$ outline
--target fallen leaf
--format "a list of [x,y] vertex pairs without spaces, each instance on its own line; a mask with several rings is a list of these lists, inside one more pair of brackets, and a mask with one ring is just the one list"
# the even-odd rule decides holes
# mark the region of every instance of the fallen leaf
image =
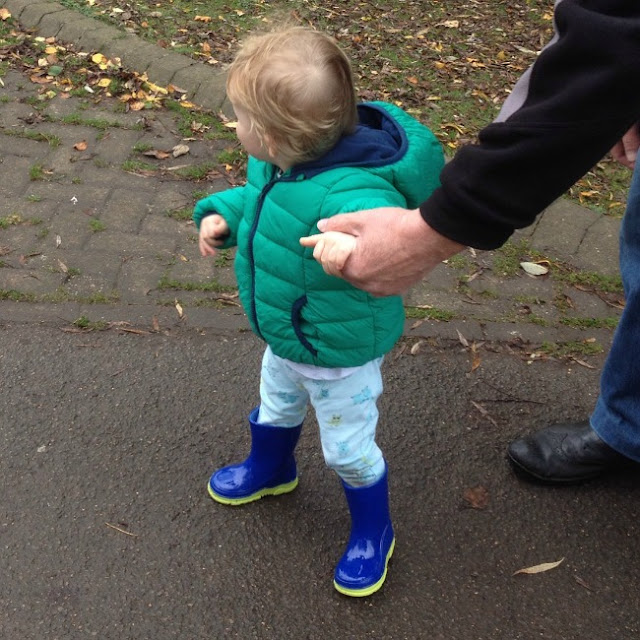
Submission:
[[590,591],[592,591],[591,587],[581,578],[578,576],[574,576],[575,581],[581,586],[585,588]]
[[174,158],[176,158],[189,153],[190,149],[188,145],[176,145],[172,150],[172,154]]
[[528,274],[532,276],[536,276],[545,275],[549,272],[549,267],[542,264],[531,262],[521,262],[520,265],[523,270]]
[[1,8],[0,11],[0,20],[4,21],[8,20],[11,16],[11,14],[9,10],[5,8]]
[[553,569],[557,567],[564,561],[564,557],[556,562],[544,563],[537,565],[517,570],[512,574],[513,576],[521,574],[531,575],[540,573],[548,571]]
[[467,348],[469,347],[469,343],[466,339],[457,328],[457,332],[459,340],[464,347]]
[[183,309],[182,307],[176,299],[175,303],[175,307],[177,311],[180,318],[184,317],[183,316]]
[[489,492],[485,487],[481,486],[474,487],[464,490],[463,496],[464,500],[469,503],[470,506],[475,509],[483,509],[489,504]]
[[196,21],[207,23],[211,22],[212,20],[212,16],[196,15],[194,19]]
[[410,353],[413,355],[417,354],[421,348],[425,341],[424,340],[420,340],[413,345],[410,350]]
[[471,401],[471,404],[485,417],[495,426],[498,427],[497,423],[496,422],[489,414],[487,410],[478,403],[474,401]]
[[154,149],[154,150],[143,151],[143,155],[151,157],[155,157],[157,159],[164,159],[169,158],[171,154],[169,152]]
[[85,151],[87,148],[87,142],[84,140],[81,141],[73,145],[73,148],[78,151]]

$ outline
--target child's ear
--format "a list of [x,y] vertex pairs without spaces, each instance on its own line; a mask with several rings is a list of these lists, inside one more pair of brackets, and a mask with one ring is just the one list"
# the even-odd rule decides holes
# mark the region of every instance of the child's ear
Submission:
[[263,144],[271,158],[275,158],[278,153],[278,149],[276,144],[273,138],[267,134],[265,134],[263,140]]

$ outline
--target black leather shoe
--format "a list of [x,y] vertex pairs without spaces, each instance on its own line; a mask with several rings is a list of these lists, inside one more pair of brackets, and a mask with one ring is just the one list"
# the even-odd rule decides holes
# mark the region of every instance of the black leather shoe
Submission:
[[630,460],[604,443],[593,430],[588,422],[554,425],[511,443],[508,448],[508,457],[516,469],[538,480],[551,483],[571,483],[592,479],[607,471],[625,466]]

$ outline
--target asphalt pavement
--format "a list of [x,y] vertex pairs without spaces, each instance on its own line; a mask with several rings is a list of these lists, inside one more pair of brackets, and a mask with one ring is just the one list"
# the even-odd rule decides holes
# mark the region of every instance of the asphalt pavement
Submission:
[[[443,265],[406,296],[411,313],[403,339],[386,360],[380,441],[390,466],[391,501],[398,542],[385,587],[371,598],[350,600],[334,592],[330,576],[348,535],[348,517],[338,481],[324,466],[311,415],[299,448],[300,486],[293,494],[233,510],[213,503],[206,494],[207,476],[218,466],[241,458],[248,449],[247,414],[256,403],[260,349],[233,294],[234,278],[229,260],[213,264],[198,257],[193,224],[178,213],[192,207],[195,193],[227,188],[223,175],[204,184],[176,178],[176,169],[209,160],[226,147],[222,141],[190,140],[188,155],[163,160],[164,171],[141,175],[124,170],[135,148],[171,149],[184,142],[173,113],[161,109],[150,114],[122,113],[108,99],[94,105],[75,97],[50,99],[36,110],[33,103],[43,89],[11,66],[0,88],[0,236],[0,473],[4,496],[0,513],[0,638],[13,640],[103,638],[154,640],[216,638],[367,638],[457,640],[626,640],[639,634],[637,474],[634,470],[581,487],[552,488],[523,483],[506,464],[504,450],[510,439],[556,419],[580,419],[594,407],[600,370],[622,302],[620,297],[553,277],[501,272],[500,252],[465,252],[462,261]],[[22,26],[88,51],[116,57],[162,86],[175,82],[197,104],[214,112],[227,109],[222,75],[183,56],[160,50],[54,3],[0,0]],[[616,277],[618,221],[561,199],[512,240],[574,271]],[[557,568],[534,575],[513,575],[518,569],[563,559]],[[33,166],[42,169],[42,179],[33,179]],[[110,121],[105,131],[89,124]]]

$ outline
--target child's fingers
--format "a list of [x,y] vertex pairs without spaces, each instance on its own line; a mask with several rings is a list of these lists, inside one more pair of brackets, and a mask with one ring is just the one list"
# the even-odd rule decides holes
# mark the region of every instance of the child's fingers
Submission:
[[206,239],[201,237],[199,240],[199,246],[200,252],[202,257],[212,256],[216,256],[216,250]]
[[300,238],[299,241],[301,245],[310,248],[315,247],[322,238],[322,234],[316,234],[314,235]]

